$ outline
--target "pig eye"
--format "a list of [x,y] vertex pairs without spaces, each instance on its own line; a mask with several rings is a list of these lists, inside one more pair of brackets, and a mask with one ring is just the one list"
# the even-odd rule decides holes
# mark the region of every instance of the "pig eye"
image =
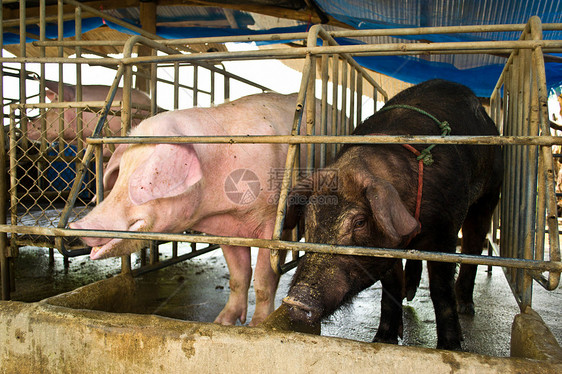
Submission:
[[359,217],[353,221],[353,229],[356,230],[361,229],[365,227],[367,223],[367,220],[363,217]]

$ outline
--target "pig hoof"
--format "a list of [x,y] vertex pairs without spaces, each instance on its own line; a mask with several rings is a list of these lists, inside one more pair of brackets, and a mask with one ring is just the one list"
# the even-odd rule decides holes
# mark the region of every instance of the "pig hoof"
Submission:
[[474,304],[472,303],[461,303],[459,302],[457,306],[457,310],[459,314],[467,315],[469,316],[473,316],[475,315],[475,311]]
[[398,340],[396,336],[395,338],[383,337],[375,336],[373,340],[374,343],[378,343],[393,344],[398,344]]
[[233,312],[229,310],[223,309],[219,315],[215,320],[214,323],[230,326],[228,325],[235,325],[239,319],[242,325],[246,322],[246,315],[245,311],[240,313]]
[[455,351],[462,351],[462,347],[461,346],[460,341],[453,341],[455,342],[451,342],[441,343],[437,344],[437,349],[441,349]]

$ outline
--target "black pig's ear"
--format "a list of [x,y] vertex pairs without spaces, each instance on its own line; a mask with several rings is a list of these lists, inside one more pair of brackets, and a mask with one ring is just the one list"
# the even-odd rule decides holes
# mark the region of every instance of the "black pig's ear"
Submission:
[[312,176],[306,178],[299,181],[289,193],[287,201],[287,210],[284,223],[284,229],[293,229],[298,224],[304,213],[304,209],[313,191]]
[[396,248],[406,245],[420,230],[420,226],[418,222],[409,212],[402,201],[396,189],[387,181],[370,179],[367,183],[366,192],[366,197],[370,205],[373,215],[375,221],[382,231],[386,240],[383,240],[384,245],[390,248]]

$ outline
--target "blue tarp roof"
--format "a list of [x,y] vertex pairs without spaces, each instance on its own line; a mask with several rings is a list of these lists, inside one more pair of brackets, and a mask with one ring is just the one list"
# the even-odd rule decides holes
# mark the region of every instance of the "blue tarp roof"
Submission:
[[[405,0],[401,1],[389,0],[316,0],[317,5],[328,15],[357,29],[383,29],[413,27],[503,24],[526,23],[532,15],[538,15],[544,23],[562,23],[562,0],[537,0],[533,1],[505,0],[484,1],[476,0]],[[488,55],[431,55],[422,57],[412,56],[387,56],[359,57],[355,59],[362,65],[373,70],[410,83],[416,83],[433,78],[442,78],[466,84],[480,96],[489,96],[503,68],[505,58]],[[305,31],[310,25],[301,23],[297,26],[263,30],[248,27],[247,14],[243,13],[244,23],[237,29],[202,27],[157,27],[157,34],[166,38],[179,38],[293,32]],[[454,34],[412,36],[407,39],[428,40],[434,42],[496,40],[510,40],[517,39],[519,33],[491,33],[487,34]],[[562,64],[550,62],[545,65],[548,88],[556,89],[562,86]],[[83,19],[83,32],[105,25],[127,33],[131,32],[99,18]],[[338,40],[342,44],[359,43],[392,42],[393,37],[379,40]],[[544,32],[544,39],[562,40],[562,31]],[[4,44],[19,43],[19,35],[4,33]],[[73,21],[67,21],[64,28],[65,36],[72,36],[74,32]],[[48,26],[47,38],[56,38],[57,26]],[[39,34],[37,26],[29,26],[28,31],[34,34]],[[138,19],[125,19],[131,23],[138,26]]]

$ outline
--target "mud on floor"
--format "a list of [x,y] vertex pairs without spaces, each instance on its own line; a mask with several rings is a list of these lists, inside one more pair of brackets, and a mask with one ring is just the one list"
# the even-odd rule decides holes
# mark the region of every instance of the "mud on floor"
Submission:
[[[228,270],[221,251],[217,250],[194,259],[137,277],[137,303],[130,308],[132,312],[142,314],[156,314],[173,318],[205,322],[212,322],[227,301],[229,292],[229,279]],[[121,268],[120,259],[92,261],[86,256],[71,259],[68,267],[64,268],[63,257],[55,252],[54,264],[49,264],[48,249],[35,247],[21,247],[19,257],[15,260],[17,289],[12,295],[13,300],[33,302],[118,274]],[[485,266],[479,266],[475,288],[476,315],[472,317],[461,316],[461,324],[464,336],[463,347],[465,351],[501,357],[509,356],[511,324],[519,309],[500,268],[495,268],[491,275]],[[343,308],[322,324],[322,334],[362,341],[372,341],[379,323],[381,290],[380,282],[356,296],[353,303]],[[435,318],[429,294],[427,273],[424,269],[422,282],[414,300],[410,302],[404,301],[404,337],[399,344],[432,348],[436,346]],[[562,286],[555,291],[548,292],[534,285],[533,307],[543,318],[559,342],[562,343]],[[282,276],[276,299],[277,307],[288,291],[293,270]],[[250,289],[247,323],[251,320],[255,305],[254,293]],[[161,247],[162,257],[170,256],[170,247],[165,245]],[[253,261],[255,261],[257,251],[253,251]],[[133,263],[140,261],[133,255]]]

